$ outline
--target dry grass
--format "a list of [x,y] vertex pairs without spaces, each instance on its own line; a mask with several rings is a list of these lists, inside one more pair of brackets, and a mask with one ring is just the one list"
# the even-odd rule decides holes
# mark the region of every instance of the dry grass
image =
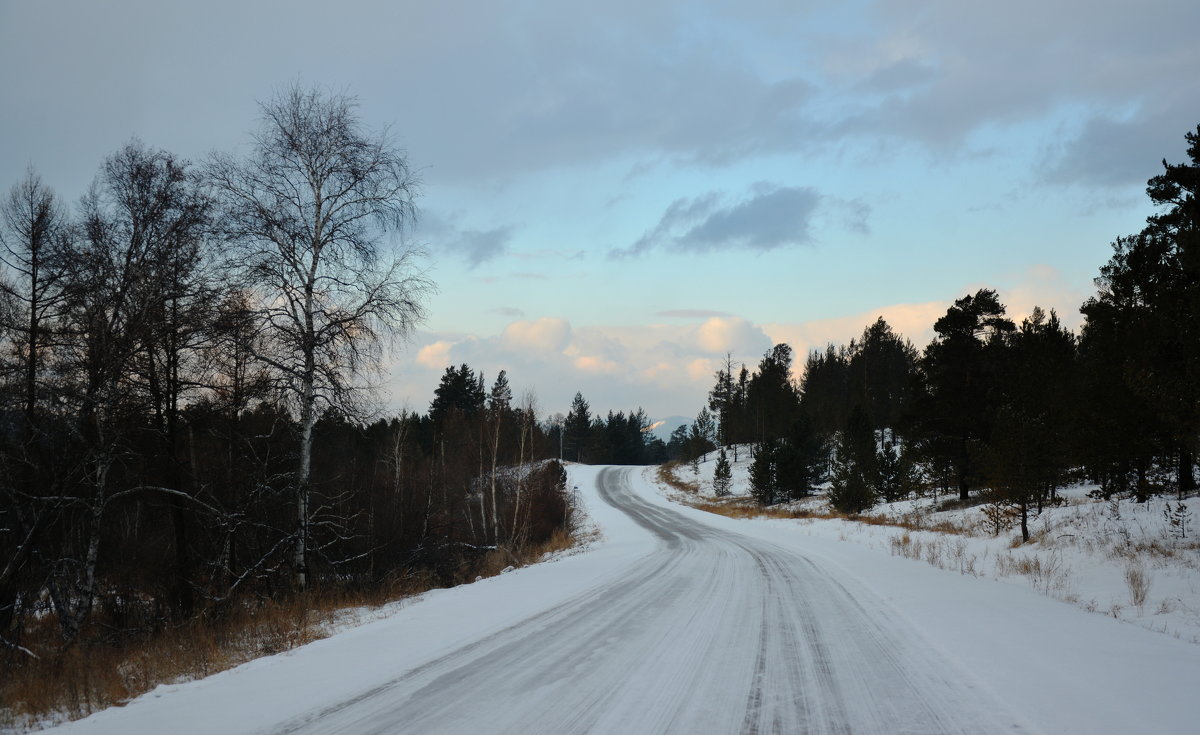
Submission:
[[977,555],[967,553],[968,548],[965,539],[960,538],[952,539],[947,536],[938,536],[924,540],[915,537],[907,530],[903,533],[889,538],[889,544],[892,555],[925,562],[940,569],[956,570],[962,574],[979,576],[977,568],[978,559]]
[[156,633],[112,644],[98,640],[84,641],[64,651],[55,651],[57,633],[49,619],[41,621],[24,640],[30,649],[41,656],[13,666],[0,684],[0,725],[11,727],[34,724],[38,718],[53,713],[73,719],[105,707],[124,702],[161,684],[200,678],[235,666],[257,657],[282,652],[325,636],[326,624],[332,622],[337,611],[356,602],[342,595],[328,599],[306,594],[284,602],[269,601],[259,607],[245,607],[219,618],[203,617]]
[[1140,610],[1145,604],[1150,588],[1150,578],[1147,572],[1142,566],[1132,563],[1125,567],[1124,578],[1129,590],[1131,603]]
[[1065,596],[1070,578],[1070,569],[1063,563],[1062,556],[1056,551],[1045,555],[1033,554],[1015,554],[1007,553],[996,556],[996,577],[1020,575],[1029,577],[1033,587],[1046,594],[1061,593]]
[[677,461],[665,463],[659,466],[657,472],[658,479],[665,484],[678,491],[693,495],[699,495],[699,486],[695,483],[686,481],[679,478],[675,473],[676,469],[683,465]]
[[943,534],[976,535],[979,528],[946,520],[933,520],[926,514],[910,514],[898,518],[879,515],[855,515],[842,513],[834,510],[826,504],[800,506],[759,506],[752,498],[738,497],[719,499],[702,498],[698,485],[680,478],[675,472],[683,465],[678,462],[669,462],[657,467],[657,478],[663,484],[683,494],[682,500],[691,506],[704,511],[735,518],[814,519],[839,519],[868,525],[900,528],[912,531],[930,531]]
[[[430,574],[403,575],[387,586],[351,594],[344,592],[309,593],[284,600],[244,606],[220,616],[208,615],[139,638],[107,643],[98,638],[101,625],[93,626],[98,634],[62,652],[56,626],[49,616],[34,624],[22,641],[38,658],[14,654],[0,662],[5,670],[0,679],[0,730],[21,730],[54,720],[79,718],[106,707],[121,704],[160,685],[202,678],[263,656],[280,653],[327,636],[337,623],[359,617],[355,610],[370,609],[438,587]],[[547,541],[512,551],[493,549],[471,572],[478,577],[488,577],[541,560],[547,555],[569,549],[578,542],[571,534],[558,529]]]

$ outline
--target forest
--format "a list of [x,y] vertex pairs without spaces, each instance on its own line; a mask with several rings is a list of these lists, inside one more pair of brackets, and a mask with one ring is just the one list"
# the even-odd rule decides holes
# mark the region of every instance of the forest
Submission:
[[1028,522],[1067,482],[1093,481],[1104,497],[1131,497],[1142,503],[1159,493],[1185,497],[1196,490],[1195,458],[1200,445],[1200,149],[1200,126],[1187,134],[1189,163],[1169,164],[1148,182],[1147,194],[1157,210],[1140,232],[1116,239],[1112,256],[1095,280],[1098,292],[1079,307],[1085,319],[1078,335],[1065,328],[1055,311],[1036,307],[1018,325],[995,290],[985,288],[959,298],[933,326],[934,340],[920,351],[880,318],[849,343],[812,352],[799,367],[788,344],[775,345],[752,371],[728,361],[716,374],[708,405],[676,439],[687,460],[716,449],[752,445],[751,481],[756,499],[765,506],[804,497],[827,482],[829,502],[839,511],[858,514],[880,501],[890,502],[915,493],[951,493],[963,502],[998,502],[1018,513],[1024,538],[1029,539]]
[[31,167],[0,202],[0,661],[6,671],[52,663],[72,651],[91,656],[198,621],[212,623],[287,602],[371,591],[404,591],[468,581],[572,531],[565,475],[529,396],[514,402],[503,372],[485,396],[480,375],[465,399],[444,384],[427,414],[379,418],[371,390],[387,348],[421,321],[432,284],[405,243],[418,185],[403,153],[359,123],[352,98],[292,87],[262,106],[262,121],[245,155],[216,154],[196,165],[133,139],[104,160],[89,191],[75,207],[65,205]]

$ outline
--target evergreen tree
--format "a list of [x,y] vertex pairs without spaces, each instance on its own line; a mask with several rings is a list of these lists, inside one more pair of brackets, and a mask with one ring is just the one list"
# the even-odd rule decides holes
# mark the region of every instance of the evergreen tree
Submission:
[[762,506],[774,505],[778,500],[778,489],[776,471],[777,467],[776,458],[778,448],[776,440],[770,439],[755,445],[752,454],[752,463],[750,469],[750,478],[751,492],[756,501]]
[[727,354],[724,367],[718,370],[715,376],[715,386],[709,391],[708,402],[708,408],[716,417],[718,429],[719,444],[726,446],[732,442],[734,417],[736,409],[736,397],[734,380],[732,374],[732,364],[731,355]]
[[879,317],[873,324],[866,328],[857,344],[853,343],[847,369],[849,399],[852,403],[863,407],[872,426],[877,431],[889,430],[888,443],[894,439],[894,431],[899,424],[917,361],[916,351],[910,343],[895,334],[883,318]]
[[460,367],[448,366],[445,370],[438,386],[435,390],[435,396],[430,406],[429,415],[435,425],[441,425],[452,412],[465,416],[475,416],[483,411],[488,397],[483,388],[483,374],[478,375],[464,362]]
[[1148,218],[1147,225],[1139,234],[1118,239],[1114,244],[1114,253],[1097,280],[1100,292],[1081,307],[1088,320],[1085,334],[1093,329],[1113,334],[1120,349],[1108,357],[1118,362],[1128,391],[1146,404],[1150,413],[1158,417],[1163,433],[1160,452],[1175,459],[1177,489],[1181,497],[1195,488],[1194,457],[1200,449],[1200,125],[1187,135],[1189,163],[1163,164],[1165,171],[1149,180],[1146,193],[1161,212]]
[[873,489],[876,495],[886,502],[904,499],[914,486],[916,481],[911,462],[907,456],[901,456],[895,444],[889,441],[881,443],[876,456]]
[[589,405],[580,392],[576,392],[571,408],[564,422],[564,435],[566,456],[580,462],[584,461],[586,445],[591,434],[592,424]]
[[669,459],[674,460],[687,461],[691,459],[688,454],[690,426],[686,425],[680,425],[673,430],[670,435],[666,444],[666,451]]
[[[1134,390],[1126,375],[1125,354],[1129,344],[1123,333],[1125,329],[1102,313],[1108,306],[1094,305],[1081,333],[1079,345],[1079,455],[1091,478],[1100,485],[1100,495],[1106,498],[1116,495],[1132,494],[1141,502],[1147,502],[1151,493],[1149,475],[1152,464],[1161,447],[1170,444],[1163,439],[1167,434],[1162,419],[1143,396]],[[1138,427],[1138,431],[1130,431],[1128,427]]]
[[848,350],[829,344],[824,351],[814,350],[809,354],[800,386],[801,404],[815,431],[827,436],[832,436],[843,428],[848,418],[851,404],[850,375]]
[[1055,490],[1066,482],[1068,469],[1074,464],[1074,450],[1069,438],[1075,435],[1075,416],[1078,409],[1073,397],[1076,389],[1075,337],[1062,327],[1056,315],[1035,307],[1031,316],[1023,321],[1020,329],[1009,336],[1003,362],[1003,379],[995,427],[986,457],[987,475],[996,497],[1017,507],[1020,515],[1023,540],[1029,540],[1028,521],[1031,505],[1039,512],[1044,501],[1054,497]]
[[782,343],[774,346],[760,361],[757,372],[749,379],[747,390],[747,403],[753,422],[753,437],[759,441],[782,438],[787,432],[799,409],[799,398],[791,379],[792,353],[790,346]]
[[716,497],[728,497],[731,493],[732,478],[731,473],[731,468],[724,447],[720,447],[719,454],[714,472],[713,483],[713,490]]
[[863,411],[857,408],[852,414],[846,429],[842,432],[836,453],[831,486],[828,497],[830,504],[838,511],[851,514],[858,514],[874,505],[877,499],[873,487],[877,470],[875,466],[875,436]]
[[967,500],[971,486],[979,481],[981,455],[990,435],[998,384],[999,353],[1003,350],[1004,336],[1015,329],[1012,321],[1004,317],[1006,309],[993,290],[981,289],[975,294],[961,298],[933,325],[937,337],[926,349],[921,365],[921,388],[914,407],[920,433],[925,435],[927,448],[943,455],[952,468],[961,499]]
[[693,473],[698,473],[700,459],[708,452],[716,447],[715,441],[716,427],[712,414],[705,408],[700,411],[690,428],[687,440],[687,458],[692,466]]
[[488,407],[491,412],[496,413],[501,413],[506,412],[510,409],[512,400],[512,393],[505,370],[500,370],[490,392],[488,399]]
[[775,444],[774,454],[776,486],[781,499],[794,500],[810,495],[814,486],[820,482],[824,473],[827,457],[825,441],[813,428],[808,418],[802,414],[794,422],[786,438]]
[[754,440],[748,410],[749,378],[749,372],[744,363],[740,369],[734,392],[733,442],[734,446],[734,461],[737,462],[737,445]]

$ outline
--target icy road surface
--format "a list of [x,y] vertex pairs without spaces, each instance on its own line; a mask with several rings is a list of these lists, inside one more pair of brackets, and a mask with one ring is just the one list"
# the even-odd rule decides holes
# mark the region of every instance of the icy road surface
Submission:
[[72,732],[447,733],[848,733],[1193,732],[1196,712],[1188,694],[1200,677],[1198,648],[1032,595],[1026,590],[956,575],[846,544],[804,536],[793,523],[741,522],[669,506],[635,469],[575,467],[571,475],[606,540],[589,552],[430,595],[384,620],[197,682],[161,688],[130,703],[63,728]]
[[980,707],[980,696],[922,648],[918,639],[874,599],[857,597],[808,559],[763,541],[718,529],[645,501],[632,491],[629,468],[606,468],[596,478],[600,499],[621,510],[658,540],[654,550],[620,577],[605,581],[560,604],[325,711],[315,712],[282,728],[279,732],[434,733],[557,733],[974,733],[1012,731],[1012,718],[998,708]]

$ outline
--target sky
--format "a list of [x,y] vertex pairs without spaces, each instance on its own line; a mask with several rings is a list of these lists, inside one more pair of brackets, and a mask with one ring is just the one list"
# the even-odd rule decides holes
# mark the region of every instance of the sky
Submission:
[[1056,310],[1072,328],[1116,237],[1138,231],[1152,211],[1143,189],[1165,160],[1184,160],[1184,134],[1200,124],[1200,5],[1191,0],[1122,2],[1076,0],[808,2],[804,0],[525,2],[38,2],[0,1],[0,189],[8,189],[31,164],[66,201],[77,202],[105,158],[133,137],[199,163],[214,151],[246,150],[262,103],[292,83],[353,95],[365,130],[389,135],[420,176],[419,220],[394,247],[423,249],[422,267],[437,286],[424,323],[392,352],[379,379],[383,406],[424,411],[446,366],[467,363],[491,380],[504,368],[518,398],[530,391],[543,414],[565,412],[577,390],[600,412],[643,407],[653,418],[698,412],[727,353],[752,367],[774,343],[788,342],[800,357],[829,343],[847,343],[879,315],[920,348],[932,338],[932,324],[956,298],[989,286],[1019,319],[1037,305]]

